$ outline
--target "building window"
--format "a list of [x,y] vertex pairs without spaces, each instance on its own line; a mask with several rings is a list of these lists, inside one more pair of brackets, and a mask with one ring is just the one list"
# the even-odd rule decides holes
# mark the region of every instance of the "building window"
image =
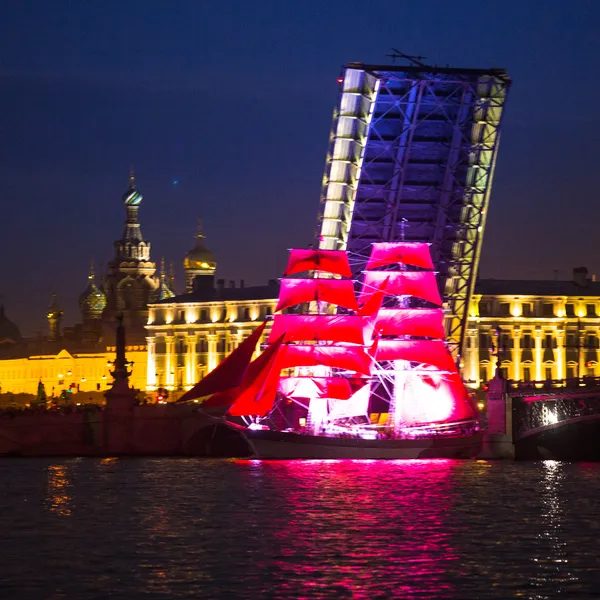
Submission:
[[575,367],[571,366],[568,366],[566,372],[566,377],[569,379],[574,379],[576,376],[576,371]]
[[522,316],[525,317],[529,317],[533,316],[533,312],[532,305],[530,302],[525,302],[523,303],[522,304]]
[[181,322],[185,321],[185,312],[184,310],[180,310],[178,314],[179,314],[178,318],[179,322]]
[[273,309],[271,305],[268,305],[266,308],[266,315],[272,315],[273,313]]
[[521,340],[521,348],[524,349],[529,349],[533,348],[533,343],[532,336],[529,334],[524,334]]
[[586,307],[586,316],[589,317],[596,317],[596,305],[594,304],[587,304]]
[[224,353],[226,350],[226,342],[225,338],[221,338],[218,340],[217,347],[217,352]]
[[488,379],[488,371],[486,366],[481,366],[480,369],[479,377],[480,379],[483,383],[487,383]]
[[508,303],[503,303],[505,302],[499,304],[499,315],[502,316],[510,316],[510,304]]
[[545,369],[545,379],[548,380],[552,380],[553,378],[552,367],[548,366]]
[[544,348],[549,349],[553,349],[555,346],[552,334],[546,334],[545,337],[544,344]]
[[572,303],[567,303],[565,308],[566,310],[566,316],[569,317],[574,317],[575,315],[574,304]]
[[250,318],[250,308],[246,307],[243,311],[243,319],[245,320],[249,320]]
[[531,368],[529,367],[524,367],[523,370],[523,380],[527,382],[531,381]]
[[200,312],[200,320],[203,321],[207,321],[209,317],[209,313],[208,309],[202,309]]
[[482,316],[490,316],[491,311],[490,302],[488,301],[481,301],[479,304],[479,315]]
[[543,306],[543,316],[546,317],[553,317],[554,315],[554,304],[552,303],[544,303]]
[[479,348],[482,349],[489,349],[490,345],[490,338],[488,334],[486,333],[480,333],[479,336]]

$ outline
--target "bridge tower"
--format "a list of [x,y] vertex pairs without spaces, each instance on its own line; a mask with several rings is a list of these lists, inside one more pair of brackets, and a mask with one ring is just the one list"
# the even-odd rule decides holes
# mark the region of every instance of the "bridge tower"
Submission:
[[347,250],[356,274],[364,267],[371,243],[401,240],[430,242],[446,313],[447,338],[455,358],[459,360],[464,342],[469,306],[477,271],[498,146],[502,116],[511,81],[503,69],[466,69],[431,67],[414,60],[411,66],[386,66],[351,63],[344,67],[339,78],[339,98],[334,114],[323,184],[319,220],[319,248]]

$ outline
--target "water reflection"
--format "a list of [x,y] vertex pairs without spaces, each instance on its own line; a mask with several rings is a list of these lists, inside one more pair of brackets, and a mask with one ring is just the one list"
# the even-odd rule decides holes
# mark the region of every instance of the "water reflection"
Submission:
[[49,507],[50,512],[57,514],[63,517],[70,517],[72,513],[71,508],[71,498],[69,495],[69,477],[68,466],[63,464],[52,464],[48,466],[48,480],[46,500]]
[[[542,469],[541,504],[541,522],[542,526],[538,534],[538,542],[537,547],[539,551],[533,558],[535,567],[531,581],[531,586],[538,588],[551,586],[557,594],[565,592],[565,583],[578,581],[569,570],[567,554],[567,544],[564,538],[563,529],[566,516],[562,500],[563,490],[564,469],[567,463],[551,460],[547,460],[540,464]],[[536,594],[534,598],[551,598],[547,595]]]
[[280,497],[276,502],[285,508],[274,519],[268,534],[276,557],[272,566],[279,592],[286,597],[308,597],[371,598],[376,594],[386,598],[401,597],[437,598],[450,596],[453,589],[446,573],[456,567],[457,555],[452,545],[451,533],[446,523],[446,516],[451,509],[452,483],[450,461],[376,462],[337,461],[321,462],[273,462],[264,466],[264,471],[281,480]]

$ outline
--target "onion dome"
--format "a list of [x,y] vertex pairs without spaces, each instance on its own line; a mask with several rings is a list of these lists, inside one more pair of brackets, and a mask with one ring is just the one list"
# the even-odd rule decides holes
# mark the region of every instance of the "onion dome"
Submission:
[[143,197],[141,193],[136,189],[135,182],[135,177],[132,169],[129,176],[130,180],[130,184],[128,189],[123,196],[124,203],[128,206],[138,206],[142,201]]
[[216,270],[216,257],[206,246],[204,241],[205,237],[202,231],[202,224],[199,218],[198,225],[198,230],[196,242],[194,246],[186,255],[184,259],[184,269],[205,270]]
[[0,343],[7,342],[16,342],[20,341],[21,337],[20,331],[17,325],[8,319],[5,314],[5,310],[3,305],[0,305]]
[[84,318],[88,317],[99,318],[106,306],[107,302],[107,298],[103,291],[98,288],[95,282],[95,275],[92,263],[88,277],[88,284],[85,290],[79,297],[79,304]]

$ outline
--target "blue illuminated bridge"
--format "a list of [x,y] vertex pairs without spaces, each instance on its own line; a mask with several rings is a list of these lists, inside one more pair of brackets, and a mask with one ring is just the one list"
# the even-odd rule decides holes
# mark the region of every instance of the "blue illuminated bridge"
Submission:
[[461,69],[432,67],[420,64],[412,66],[387,66],[352,63],[344,67],[339,78],[339,99],[335,109],[324,176],[319,219],[319,248],[348,250],[355,274],[360,274],[372,242],[423,241],[432,243],[432,253],[446,312],[447,339],[457,360],[463,347],[470,299],[475,281],[498,147],[503,112],[510,85],[508,74],[502,69]]

